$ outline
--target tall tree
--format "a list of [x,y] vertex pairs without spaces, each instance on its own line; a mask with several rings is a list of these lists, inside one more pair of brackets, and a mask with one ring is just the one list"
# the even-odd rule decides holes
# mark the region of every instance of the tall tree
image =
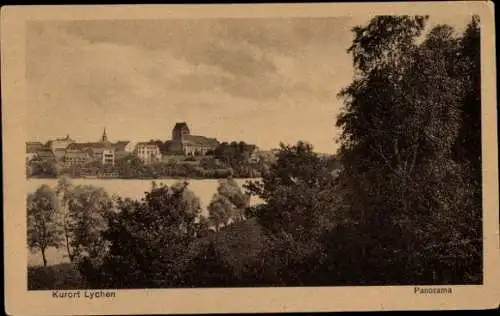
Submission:
[[[354,81],[338,95],[345,100],[345,106],[337,121],[337,126],[342,128],[340,155],[343,167],[341,178],[345,186],[344,197],[351,221],[356,224],[360,233],[362,257],[371,258],[363,262],[375,273],[371,277],[384,276],[395,282],[444,281],[447,277],[436,275],[439,266],[454,269],[452,261],[459,256],[458,252],[451,254],[459,223],[454,219],[463,209],[470,195],[464,183],[462,167],[453,160],[453,150],[461,125],[461,101],[464,80],[456,76],[456,70],[453,66],[457,52],[457,39],[453,37],[453,29],[448,26],[437,26],[419,43],[427,18],[420,16],[379,16],[372,19],[367,26],[354,28],[355,37],[353,44],[348,51],[352,53],[357,75]],[[436,240],[434,236],[440,236],[442,240]]]
[[[83,273],[92,274],[88,277],[101,280],[108,286],[123,288],[166,287],[176,286],[181,283],[180,276],[182,265],[182,259],[186,254],[187,249],[196,238],[190,228],[195,227],[197,207],[191,194],[183,194],[189,184],[185,183],[170,187],[161,184],[151,188],[139,202],[128,199],[119,199],[117,203],[117,212],[108,213],[108,228],[103,236],[109,247],[101,265],[97,265],[92,269],[83,270]],[[185,197],[189,197],[187,202]]]
[[[185,217],[185,226],[189,234],[193,237],[196,233],[196,220],[200,218],[201,214],[201,202],[199,198],[189,187],[189,182],[178,182],[171,186],[172,191],[178,191],[182,192],[181,208]],[[160,185],[163,186],[163,184]]]
[[476,179],[480,182],[481,174],[481,77],[480,48],[480,22],[478,16],[473,16],[464,33],[459,43],[458,62],[459,74],[462,78],[464,82],[464,92],[462,106],[463,123],[456,146],[457,158],[460,161],[469,163]]
[[226,286],[236,281],[233,270],[229,264],[225,262],[223,256],[218,250],[214,241],[210,241],[207,245],[204,246],[196,256],[187,262],[187,263],[183,269],[182,274],[183,282],[190,287],[215,287]]
[[230,222],[232,218],[233,214],[233,206],[227,197],[219,194],[214,194],[213,198],[208,206],[209,218],[210,221],[215,228],[217,233],[222,227],[227,226]]
[[63,235],[61,219],[58,209],[58,201],[55,193],[53,189],[46,185],[42,185],[33,193],[28,195],[27,200],[27,239],[28,245],[31,250],[40,250],[42,257],[44,266],[47,266],[46,251],[48,247],[54,247],[59,248],[63,242]]
[[251,181],[244,186],[250,194],[257,195],[267,203],[259,212],[258,218],[262,225],[275,233],[303,238],[309,238],[321,222],[329,222],[325,219],[331,215],[331,207],[332,199],[327,196],[333,196],[333,177],[329,171],[326,163],[313,150],[313,146],[305,142],[299,142],[293,146],[281,144],[277,155],[277,161],[271,165],[268,172],[258,181]]
[[73,250],[73,256],[78,258],[87,257],[91,259],[99,259],[103,254],[107,246],[102,236],[103,232],[107,230],[108,226],[107,220],[108,214],[113,210],[113,201],[106,191],[102,188],[96,187],[89,185],[79,185],[74,188],[68,203],[70,214],[70,229],[72,238],[71,243]]
[[56,193],[59,200],[60,210],[62,214],[63,229],[66,248],[69,259],[73,262],[73,254],[70,245],[70,236],[71,218],[69,210],[69,204],[71,197],[73,186],[70,179],[65,176],[59,178],[56,187]]
[[337,195],[334,176],[331,172],[330,161],[320,158],[311,145],[305,142],[299,142],[294,145],[280,144],[280,150],[276,152],[276,161],[270,165],[268,172],[263,174],[262,180],[249,182],[245,186],[247,191],[262,198],[266,203],[255,210],[254,215],[263,227],[267,238],[259,262],[246,266],[245,279],[254,279],[258,282],[264,284],[299,286],[321,279],[325,282],[330,279],[323,273],[318,273],[326,250],[334,246],[336,242],[322,243],[322,236],[329,231],[336,221]]
[[219,180],[219,185],[217,190],[219,195],[225,197],[233,206],[233,214],[232,219],[235,221],[240,221],[244,219],[244,213],[245,209],[249,206],[250,200],[250,195],[244,193],[236,181],[231,178]]
[[474,268],[468,269],[469,279],[480,280],[477,271],[482,265],[482,184],[482,151],[481,128],[481,54],[480,21],[478,16],[473,16],[464,33],[459,40],[459,48],[458,61],[460,78],[463,82],[462,111],[462,125],[456,143],[456,160],[464,168],[466,173],[464,182],[470,187],[468,203],[464,208],[471,211],[460,214],[467,225],[462,225],[462,236],[466,236],[463,241],[475,241],[469,242],[466,248],[462,246],[461,250],[468,254],[470,259],[467,265]]

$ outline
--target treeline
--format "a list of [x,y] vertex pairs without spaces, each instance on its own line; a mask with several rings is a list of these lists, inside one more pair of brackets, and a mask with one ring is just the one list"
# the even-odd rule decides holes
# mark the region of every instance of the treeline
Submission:
[[[151,189],[140,202],[128,198],[124,199],[116,195],[110,196],[103,188],[90,185],[80,185],[74,186],[68,177],[60,177],[54,189],[46,184],[40,186],[35,192],[28,194],[27,200],[28,222],[28,246],[31,250],[40,252],[43,260],[43,265],[47,266],[46,250],[50,247],[63,248],[71,263],[77,258],[87,257],[93,258],[106,249],[106,244],[103,240],[104,232],[111,229],[110,223],[112,219],[126,209],[147,202],[153,195],[158,197],[162,194],[175,196],[178,200],[179,212],[190,218],[188,222],[184,228],[192,235],[197,237],[210,235],[210,229],[216,232],[232,223],[236,223],[245,219],[250,207],[250,196],[244,193],[235,180],[231,178],[219,180],[219,185],[208,207],[208,218],[201,214],[200,199],[188,188],[189,182],[178,182],[169,188],[162,183],[158,184],[153,180]],[[155,212],[164,211],[169,209],[156,209]],[[130,224],[126,219],[121,224]]]
[[[120,200],[113,212],[107,212],[105,229],[95,238],[83,239],[105,245],[96,252],[80,251],[78,265],[89,286],[119,288],[336,285],[482,284],[482,239],[480,99],[480,40],[479,21],[475,16],[462,35],[456,36],[450,26],[440,25],[425,33],[426,16],[377,16],[366,26],[354,28],[354,42],[349,51],[353,57],[356,74],[354,81],[339,94],[345,103],[336,123],[342,130],[339,153],[340,169],[334,170],[331,159],[319,157],[308,143],[300,142],[292,146],[282,144],[274,162],[263,172],[261,180],[248,182],[242,195],[236,188],[219,190],[210,207],[212,217],[205,220],[216,224],[219,231],[200,238],[197,214],[184,197],[187,186],[159,187],[147,193],[142,201]],[[257,208],[245,207],[249,195],[257,195],[266,202]],[[235,221],[226,220],[228,205],[232,206]]]
[[[243,160],[238,158],[249,157],[257,148],[257,146],[253,144],[249,144],[243,141],[233,141],[229,142],[223,142],[218,145],[215,150],[207,152],[208,155],[213,155],[218,158],[237,158],[234,160]],[[164,141],[156,139],[157,140],[151,139],[148,143],[157,145],[162,155],[175,155],[176,153],[171,150],[171,146],[172,142],[171,140]]]

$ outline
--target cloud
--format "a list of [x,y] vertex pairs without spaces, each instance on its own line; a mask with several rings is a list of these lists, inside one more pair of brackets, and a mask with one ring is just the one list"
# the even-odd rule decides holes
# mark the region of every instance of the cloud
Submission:
[[365,23],[367,19],[334,18],[296,19],[145,20],[33,21],[28,23],[26,59],[28,130],[30,138],[45,139],[70,134],[77,139],[86,140],[98,139],[105,125],[112,139],[168,139],[173,125],[177,120],[188,121],[193,132],[226,140],[238,139],[254,142],[264,148],[277,146],[279,141],[292,142],[301,139],[311,141],[321,151],[332,152],[336,149],[332,139],[336,134],[334,119],[342,104],[335,96],[352,78],[352,59],[346,52],[352,37],[350,30],[354,25]]
[[299,84],[288,85],[289,80],[278,67],[276,59],[290,57],[297,63],[307,64],[310,59],[314,60],[321,49],[327,50],[347,38],[342,25],[348,19],[342,18],[332,18],[316,19],[296,18],[294,19],[260,19],[174,20],[157,20],[79,21],[60,23],[59,27],[69,34],[93,43],[110,43],[152,51],[157,51],[193,65],[213,67],[212,74],[199,74],[199,72],[184,75],[172,83],[176,88],[189,89],[211,89],[217,81],[221,90],[237,97],[252,98],[256,100],[268,100],[279,97],[283,93],[295,93],[298,87],[308,89],[308,79]]

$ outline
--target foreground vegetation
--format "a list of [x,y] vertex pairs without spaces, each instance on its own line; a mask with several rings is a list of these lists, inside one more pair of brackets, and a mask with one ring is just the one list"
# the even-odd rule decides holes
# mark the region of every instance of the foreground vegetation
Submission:
[[[330,160],[319,157],[308,143],[299,142],[293,146],[282,144],[274,162],[262,174],[262,180],[246,183],[244,192],[229,179],[222,182],[209,207],[210,217],[200,217],[199,204],[186,183],[153,186],[142,200],[108,199],[104,192],[86,187],[63,190],[61,185],[54,196],[47,187],[29,198],[29,247],[66,246],[71,259],[88,287],[105,288],[136,288],[252,286],[447,284],[482,284],[482,240],[479,21],[474,17],[462,36],[454,36],[451,26],[436,26],[422,38],[427,17],[383,16],[374,18],[367,26],[356,28],[351,52],[357,72],[356,79],[339,94],[346,102],[337,122],[342,131],[339,154],[341,169],[334,169]],[[266,203],[256,208],[248,207],[248,194],[258,195]]]

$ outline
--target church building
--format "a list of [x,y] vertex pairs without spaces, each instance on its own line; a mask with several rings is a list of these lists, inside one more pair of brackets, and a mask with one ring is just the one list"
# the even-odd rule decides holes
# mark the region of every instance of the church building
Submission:
[[186,122],[177,122],[172,131],[172,138],[170,146],[169,151],[173,152],[180,153],[187,156],[203,156],[207,154],[207,152],[215,150],[219,143],[216,138],[210,138],[203,136],[191,135],[190,130]]

